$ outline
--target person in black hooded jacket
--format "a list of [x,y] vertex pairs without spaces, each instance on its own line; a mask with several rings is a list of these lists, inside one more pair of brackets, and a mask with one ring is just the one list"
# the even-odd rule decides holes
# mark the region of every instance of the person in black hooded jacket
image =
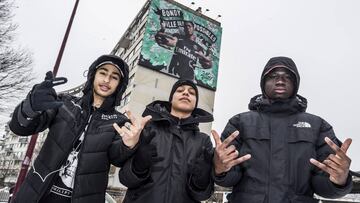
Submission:
[[345,195],[351,191],[352,182],[349,170],[351,161],[346,152],[351,143],[351,139],[346,139],[343,144],[336,138],[332,126],[320,117],[305,112],[307,105],[307,99],[297,94],[300,78],[297,68],[293,60],[287,57],[274,57],[269,60],[265,67],[261,76],[261,86],[262,94],[252,98],[249,105],[250,111],[236,115],[229,120],[220,138],[217,133],[213,131],[216,147],[214,158],[214,168],[215,182],[219,185],[232,188],[232,193],[228,196],[229,202],[274,203],[314,203],[319,201],[313,198],[314,193],[327,198],[337,198]]
[[199,202],[209,198],[213,191],[213,181],[211,177],[213,150],[212,144],[208,135],[199,131],[198,124],[201,122],[210,122],[214,119],[211,114],[197,107],[199,95],[196,85],[191,80],[179,80],[173,86],[170,95],[169,102],[163,101],[155,101],[148,105],[144,111],[143,116],[151,115],[152,119],[144,128],[139,147],[134,156],[128,160],[119,173],[119,178],[121,183],[128,187],[127,192],[123,203],[184,203]]
[[[35,85],[26,98],[16,107],[9,125],[11,130],[16,134],[26,136],[42,131],[49,127],[49,132],[43,145],[37,157],[15,197],[13,202],[20,203],[34,203],[38,202],[45,203],[67,202],[80,203],[95,203],[104,202],[108,179],[108,172],[111,164],[121,166],[135,151],[141,130],[141,125],[135,124],[134,119],[130,117],[132,124],[127,117],[115,110],[115,106],[119,105],[122,95],[126,89],[128,82],[128,65],[120,58],[113,55],[103,55],[93,62],[89,69],[82,97],[77,97],[66,94],[57,95],[53,86],[65,83],[67,78],[54,78],[52,72],[48,72],[44,82]],[[150,117],[141,120],[145,123]]]

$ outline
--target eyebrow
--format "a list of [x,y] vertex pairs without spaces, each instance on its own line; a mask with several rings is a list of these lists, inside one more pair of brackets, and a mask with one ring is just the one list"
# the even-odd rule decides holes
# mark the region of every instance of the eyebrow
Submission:
[[[109,70],[103,67],[100,67],[99,70],[103,70],[107,72],[109,72]],[[113,72],[110,74],[114,74],[119,76],[120,77],[122,76],[117,72]]]

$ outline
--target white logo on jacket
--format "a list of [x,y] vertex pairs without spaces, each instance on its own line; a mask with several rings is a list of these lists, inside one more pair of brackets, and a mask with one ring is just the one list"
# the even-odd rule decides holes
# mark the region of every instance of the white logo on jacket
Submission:
[[307,122],[299,122],[301,121],[297,122],[299,123],[293,124],[294,127],[301,128],[311,128],[311,125]]
[[101,116],[102,121],[103,120],[111,120],[119,118],[118,117],[118,115],[116,114],[109,115],[103,114]]

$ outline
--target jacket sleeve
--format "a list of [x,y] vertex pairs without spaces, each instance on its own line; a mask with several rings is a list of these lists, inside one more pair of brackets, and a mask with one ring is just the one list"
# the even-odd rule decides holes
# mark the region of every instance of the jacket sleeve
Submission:
[[32,93],[29,93],[25,100],[22,101],[15,109],[12,115],[11,122],[10,120],[9,126],[12,132],[13,132],[18,135],[25,136],[31,135],[42,131],[46,129],[50,124],[53,118],[56,116],[57,110],[52,109],[42,112],[37,112],[32,109],[30,99],[30,94]]
[[[315,167],[311,181],[312,187],[315,193],[323,197],[328,198],[338,198],[343,196],[347,194],[351,191],[352,187],[352,179],[350,173],[349,173],[346,184],[343,186],[339,186],[331,182],[329,178],[329,174]],[[326,122],[327,121],[322,120],[322,124],[320,129],[320,133],[316,145],[316,152],[317,156],[316,159],[321,162],[327,158],[333,151],[327,144],[324,140],[325,137],[328,137],[335,143],[340,147],[341,143],[336,137],[333,130],[331,125]]]
[[120,135],[118,135],[116,134],[108,151],[109,155],[110,163],[118,167],[122,167],[126,161],[127,160],[133,155],[136,150],[138,145],[131,149],[124,144],[121,139]]
[[[147,182],[151,175],[151,170],[146,170],[148,171],[140,176],[138,176],[135,172],[134,174],[133,166],[134,156],[133,156],[125,162],[124,166],[120,169],[119,174],[119,179],[122,184],[131,189],[133,189],[141,186],[146,182]],[[151,129],[147,126],[150,124],[146,124],[148,125],[142,130],[145,131],[149,130]]]
[[131,158],[125,162],[124,166],[120,169],[119,174],[119,179],[122,184],[130,189],[133,189],[141,186],[150,178],[150,174],[151,172],[149,169],[147,173],[140,177],[133,172],[133,166],[132,161],[133,163],[134,159],[133,157]]
[[[240,180],[242,176],[242,172],[241,167],[239,165],[232,167],[229,171],[218,176],[215,175],[215,172],[213,172],[214,179],[216,184],[217,184],[224,187],[231,187],[238,183]],[[221,139],[222,141],[224,140],[234,132],[237,130],[241,132],[238,126],[240,117],[237,115],[230,119],[221,135]],[[237,137],[231,144],[235,146],[238,151],[240,152],[240,145],[241,147],[240,139]]]
[[[211,174],[209,174],[210,179],[209,183],[205,189],[201,189],[198,187],[197,187],[195,182],[193,181],[192,174],[190,174],[187,183],[188,181],[187,186],[188,192],[192,198],[198,201],[202,201],[208,199],[212,194],[214,190],[214,181]],[[207,150],[209,150],[213,151],[213,146],[208,135],[206,135],[204,146]],[[211,168],[213,168],[212,161],[211,162]],[[201,150],[203,149],[198,149]]]

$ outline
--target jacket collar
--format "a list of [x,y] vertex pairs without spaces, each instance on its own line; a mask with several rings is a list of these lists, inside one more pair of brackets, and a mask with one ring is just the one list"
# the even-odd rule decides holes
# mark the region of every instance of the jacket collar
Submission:
[[171,115],[170,113],[171,105],[169,102],[165,101],[154,101],[148,105],[143,113],[143,116],[151,115],[152,117],[152,121],[156,122],[159,121],[165,121],[169,123],[170,124],[178,124],[179,126],[196,125],[196,126],[200,123],[210,122],[213,121],[213,115],[204,110],[199,108],[195,108],[190,117],[184,119],[180,119]]
[[[106,112],[113,111],[115,108],[115,97],[111,96],[109,97],[107,97],[102,104],[97,110],[101,112]],[[93,99],[93,95],[91,94],[85,94],[82,98],[82,107],[88,111],[88,112],[92,112],[93,106],[92,107]]]
[[271,101],[266,98],[261,94],[253,97],[250,101],[249,106],[249,110],[254,110],[266,113],[278,113],[291,114],[301,112],[305,112],[307,107],[307,99],[299,95],[296,95],[296,97],[287,99],[285,100],[279,100]]

